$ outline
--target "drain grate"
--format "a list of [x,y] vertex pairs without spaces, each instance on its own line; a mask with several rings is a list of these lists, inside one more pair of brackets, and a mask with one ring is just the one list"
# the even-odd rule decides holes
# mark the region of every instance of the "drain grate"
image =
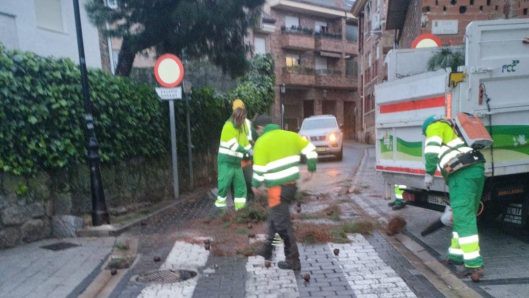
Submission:
[[81,245],[65,242],[57,242],[59,243],[50,244],[52,245],[41,246],[41,248],[50,250],[57,251],[68,249],[74,247],[80,246]]
[[188,270],[156,270],[147,272],[138,275],[133,279],[137,282],[142,283],[155,283],[162,284],[171,283],[175,283],[187,280],[193,278],[198,274],[196,272]]

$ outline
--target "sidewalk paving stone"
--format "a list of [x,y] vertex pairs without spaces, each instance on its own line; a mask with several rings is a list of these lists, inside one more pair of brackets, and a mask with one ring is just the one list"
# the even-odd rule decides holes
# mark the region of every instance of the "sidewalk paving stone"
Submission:
[[[103,238],[84,238],[50,239],[32,243],[11,249],[0,251],[0,297],[66,297],[72,294],[78,286],[83,284],[88,277],[100,267],[112,250],[115,240],[112,236]],[[77,244],[77,246],[57,251],[40,248],[44,246],[59,242],[65,242]]]

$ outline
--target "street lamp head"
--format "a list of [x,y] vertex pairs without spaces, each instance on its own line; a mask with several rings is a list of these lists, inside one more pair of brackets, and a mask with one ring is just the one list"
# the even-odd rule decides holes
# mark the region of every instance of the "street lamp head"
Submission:
[[286,91],[286,87],[285,84],[281,84],[280,87],[280,91],[283,95]]

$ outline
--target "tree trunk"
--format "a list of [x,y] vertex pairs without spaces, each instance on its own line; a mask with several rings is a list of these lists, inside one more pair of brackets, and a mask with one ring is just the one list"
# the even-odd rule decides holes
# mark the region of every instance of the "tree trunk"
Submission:
[[116,75],[128,77],[130,75],[134,60],[136,53],[132,48],[129,38],[124,37],[120,51],[118,57],[118,63],[116,67],[115,73]]

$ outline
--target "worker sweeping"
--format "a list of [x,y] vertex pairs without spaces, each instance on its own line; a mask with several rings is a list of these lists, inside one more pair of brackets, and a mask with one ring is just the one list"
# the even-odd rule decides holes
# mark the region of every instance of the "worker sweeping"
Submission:
[[246,110],[242,101],[236,103],[234,100],[232,115],[224,125],[222,130],[218,155],[218,189],[217,198],[215,202],[215,206],[221,208],[226,207],[226,201],[228,192],[233,184],[234,208],[238,210],[245,207],[247,191],[246,184],[241,166],[241,162],[245,154],[251,155],[251,146],[248,140],[246,124]]
[[422,125],[422,131],[426,138],[424,151],[426,172],[424,180],[425,187],[429,189],[433,183],[433,178],[438,165],[449,188],[450,205],[452,209],[453,233],[447,259],[454,264],[463,264],[466,269],[462,275],[471,277],[474,282],[479,281],[483,274],[483,260],[480,254],[480,250],[477,223],[477,213],[481,198],[485,179],[484,172],[484,159],[481,153],[472,149],[461,139],[450,121],[439,117],[429,116]]
[[[241,165],[243,173],[245,179],[245,183],[247,190],[247,199],[252,200],[254,196],[251,183],[252,183],[253,170],[252,169],[252,158],[251,154],[244,154],[244,155],[241,161]],[[246,134],[249,144],[253,146],[258,136],[257,133],[253,127],[252,123],[249,119],[245,118],[244,125],[243,129]],[[241,99],[238,98],[233,101],[232,106],[233,111],[238,108],[242,108],[246,110],[246,107],[244,103]]]
[[278,262],[279,269],[301,270],[301,266],[298,249],[295,238],[290,217],[289,204],[294,201],[297,190],[296,182],[300,176],[299,164],[301,153],[307,158],[307,166],[309,173],[308,180],[316,169],[317,154],[315,146],[307,140],[296,133],[280,129],[279,125],[272,123],[270,116],[260,116],[254,122],[260,135],[254,146],[253,166],[254,174],[252,183],[257,194],[259,185],[264,183],[268,189],[268,205],[269,209],[267,238],[259,254],[267,261],[271,261],[274,235],[278,233],[284,243],[284,253],[287,260]]

